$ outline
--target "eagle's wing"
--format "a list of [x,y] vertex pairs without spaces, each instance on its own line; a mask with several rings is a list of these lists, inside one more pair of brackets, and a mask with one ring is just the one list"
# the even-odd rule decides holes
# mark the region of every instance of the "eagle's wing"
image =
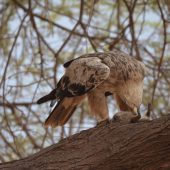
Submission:
[[[60,80],[57,85],[57,88],[55,89],[47,95],[39,99],[39,100],[36,102],[40,104],[50,100],[59,99],[59,102],[53,110],[47,119],[45,124],[54,126],[59,125],[63,125],[73,113],[76,107],[82,100],[75,100],[80,96],[82,96],[91,90],[96,88],[99,85],[105,80],[107,79],[110,73],[110,69],[109,68],[106,64],[102,63],[101,59],[97,57],[89,57],[85,58],[78,58],[74,60],[70,61],[70,63],[66,64],[66,70],[64,75]],[[54,123],[55,121],[58,122],[63,122],[61,123]],[[61,116],[56,116],[59,115]]]
[[63,95],[69,97],[77,96],[82,95],[86,93],[99,85],[105,80],[107,79],[110,73],[110,69],[109,68],[106,64],[102,63],[102,60],[96,57],[90,57],[88,58],[80,58],[75,60],[70,63],[69,67],[67,67],[66,72],[59,85],[61,86],[61,90],[59,91],[63,92]]

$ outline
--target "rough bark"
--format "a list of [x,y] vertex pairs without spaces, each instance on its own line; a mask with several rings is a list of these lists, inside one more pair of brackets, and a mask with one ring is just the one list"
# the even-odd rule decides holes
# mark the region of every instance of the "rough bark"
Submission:
[[170,116],[166,116],[149,122],[128,123],[108,122],[106,121],[101,123],[97,126],[91,129],[80,132],[82,133],[77,134],[65,139],[60,142],[41,151],[33,155],[23,159],[3,164],[0,164],[0,169],[6,170],[23,169],[42,169],[81,170],[87,170],[91,169],[102,170],[117,170],[133,169],[137,170],[142,169],[152,170],[161,169],[170,169]]

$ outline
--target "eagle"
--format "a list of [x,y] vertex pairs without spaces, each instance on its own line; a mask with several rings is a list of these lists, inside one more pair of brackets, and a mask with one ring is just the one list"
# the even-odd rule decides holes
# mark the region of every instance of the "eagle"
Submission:
[[143,88],[143,82],[146,70],[144,64],[133,57],[121,51],[114,50],[107,52],[100,52],[85,54],[77,58],[73,59],[69,61],[64,64],[65,72],[57,84],[56,88],[44,97],[40,98],[37,102],[39,104],[49,101],[57,101],[57,103],[46,120],[45,125],[46,127],[50,126],[52,127],[61,126],[65,124],[69,119],[72,115],[76,109],[79,104],[86,98],[88,99],[88,103],[91,113],[96,116],[98,122],[102,121],[109,118],[107,102],[107,95],[113,95],[120,110],[126,113],[132,112],[136,115],[136,119],[140,119],[140,114],[139,109],[142,102]]

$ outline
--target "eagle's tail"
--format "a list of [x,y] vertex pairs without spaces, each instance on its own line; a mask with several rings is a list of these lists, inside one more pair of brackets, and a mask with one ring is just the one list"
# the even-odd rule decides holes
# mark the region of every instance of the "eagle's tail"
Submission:
[[55,89],[53,90],[52,90],[49,94],[42,97],[37,101],[37,104],[41,104],[51,100],[55,100],[56,98],[57,93],[56,95],[56,89]]
[[61,126],[65,124],[69,119],[72,115],[76,108],[79,103],[75,102],[75,98],[65,98],[61,100],[60,100],[54,108],[47,119],[46,119],[45,123],[45,127],[51,126],[52,127]]

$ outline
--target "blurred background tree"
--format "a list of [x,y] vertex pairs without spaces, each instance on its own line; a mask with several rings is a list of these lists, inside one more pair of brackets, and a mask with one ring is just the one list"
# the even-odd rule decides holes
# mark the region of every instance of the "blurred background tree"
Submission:
[[[141,108],[142,113],[146,112],[148,103],[152,104],[151,116],[154,118],[170,113],[170,13],[170,4],[168,0],[112,0],[94,0],[90,1],[84,0],[79,1],[73,0],[44,0],[40,1],[36,0],[0,0],[0,7],[0,84],[0,161],[3,162],[21,158],[34,153],[45,147],[82,130],[95,126],[97,120],[88,114],[89,112],[85,102],[78,108],[69,122],[63,127],[44,129],[43,124],[50,111],[49,103],[40,106],[36,104],[36,100],[47,93],[56,86],[58,79],[63,75],[64,71],[62,64],[66,61],[86,53],[111,50],[114,48],[119,49],[144,62],[147,68],[147,73],[144,84],[144,93],[143,104]],[[112,98],[108,98],[109,103],[110,117],[118,110]]]

